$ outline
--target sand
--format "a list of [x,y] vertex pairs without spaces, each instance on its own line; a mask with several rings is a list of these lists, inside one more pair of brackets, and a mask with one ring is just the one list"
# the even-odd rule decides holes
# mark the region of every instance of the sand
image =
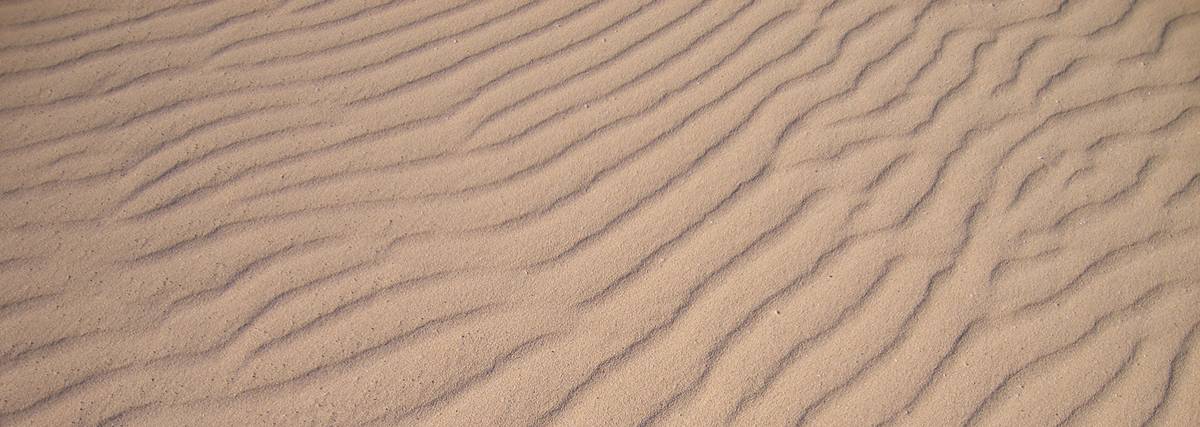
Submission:
[[452,1],[16,0],[0,6],[0,425],[747,425],[1200,425],[1200,2],[1192,0],[890,0]]

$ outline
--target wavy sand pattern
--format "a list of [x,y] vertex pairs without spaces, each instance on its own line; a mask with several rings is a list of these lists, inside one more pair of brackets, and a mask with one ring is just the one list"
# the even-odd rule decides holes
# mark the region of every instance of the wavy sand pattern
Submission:
[[1200,2],[1188,0],[905,0],[451,1],[19,0],[0,3],[0,422],[5,425],[881,425],[1200,425]]

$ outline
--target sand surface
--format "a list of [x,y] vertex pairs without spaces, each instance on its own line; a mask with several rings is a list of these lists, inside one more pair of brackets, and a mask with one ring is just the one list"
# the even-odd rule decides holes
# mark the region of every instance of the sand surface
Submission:
[[869,0],[471,1],[9,0],[0,8],[0,425],[604,425],[1200,425],[1200,0]]

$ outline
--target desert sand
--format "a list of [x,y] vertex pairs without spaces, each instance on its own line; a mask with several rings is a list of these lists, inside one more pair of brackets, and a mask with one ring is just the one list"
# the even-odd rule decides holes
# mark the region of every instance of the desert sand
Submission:
[[0,425],[563,425],[1015,425],[1200,425],[1200,4],[1193,0],[757,0],[460,1],[16,0],[0,6]]

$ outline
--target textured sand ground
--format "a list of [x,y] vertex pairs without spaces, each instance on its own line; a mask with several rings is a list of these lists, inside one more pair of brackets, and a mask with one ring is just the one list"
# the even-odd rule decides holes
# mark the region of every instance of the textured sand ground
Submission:
[[893,0],[449,1],[29,0],[0,4],[0,425],[748,425],[1200,425],[1200,0]]

